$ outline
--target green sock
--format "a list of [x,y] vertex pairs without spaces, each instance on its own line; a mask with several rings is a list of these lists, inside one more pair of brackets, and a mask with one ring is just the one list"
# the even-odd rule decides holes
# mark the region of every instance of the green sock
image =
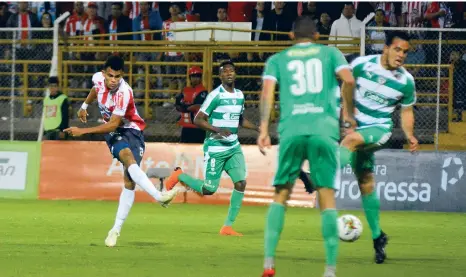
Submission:
[[285,212],[285,206],[279,203],[273,202],[269,207],[266,221],[265,236],[265,257],[266,259],[275,257],[276,250],[282,229],[283,229]]
[[192,177],[186,174],[183,173],[179,175],[179,181],[183,182],[184,183],[192,189],[197,192],[202,194],[202,188],[204,184],[204,181]]
[[239,213],[242,203],[244,196],[244,192],[237,191],[234,188],[231,196],[229,209],[227,218],[224,224],[226,226],[230,226],[234,223],[236,218]]
[[377,196],[375,190],[370,194],[362,196],[362,202],[366,217],[367,220],[372,232],[372,238],[375,239],[379,237],[381,233],[381,231],[379,223],[380,201]]
[[352,152],[347,148],[343,146],[340,146],[340,167],[342,168],[349,164],[351,162]]
[[322,231],[326,253],[326,266],[336,266],[336,264],[338,253],[338,246],[339,240],[337,222],[337,211],[334,209],[327,209],[321,212],[322,227]]

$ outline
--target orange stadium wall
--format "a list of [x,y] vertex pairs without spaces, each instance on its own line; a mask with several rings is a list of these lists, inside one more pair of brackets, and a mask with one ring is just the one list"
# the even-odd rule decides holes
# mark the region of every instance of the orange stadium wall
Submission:
[[[40,172],[39,199],[69,199],[92,200],[118,200],[123,184],[123,172],[121,164],[113,159],[105,142],[54,142],[48,141],[42,143],[42,151]],[[146,143],[146,151],[141,166],[144,171],[150,168],[173,168],[180,165],[187,173],[199,178],[203,178],[203,154],[201,145],[172,144],[168,143]],[[267,156],[263,156],[258,150],[256,146],[242,146],[247,165],[247,186],[244,200],[244,204],[255,205],[263,205],[271,201],[273,194],[272,180],[276,166],[276,147],[273,147]],[[229,204],[231,191],[234,185],[224,172],[219,189],[214,195],[201,197],[191,192],[181,193],[174,203]],[[308,207],[315,207],[315,195],[310,195],[304,191],[302,183],[298,180],[293,196],[289,204],[293,206]],[[152,202],[152,198],[137,187],[136,201],[143,202]],[[152,179],[157,188],[161,182],[157,179]]]

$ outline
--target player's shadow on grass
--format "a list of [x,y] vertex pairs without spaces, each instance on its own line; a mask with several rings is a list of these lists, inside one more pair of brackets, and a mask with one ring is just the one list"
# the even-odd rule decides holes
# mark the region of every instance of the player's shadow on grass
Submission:
[[[135,241],[131,241],[127,243],[127,246],[123,245],[118,245],[118,248],[124,247],[128,247],[135,246],[139,248],[144,247],[154,248],[155,247],[159,247],[163,245],[163,243],[155,242],[151,242]],[[90,246],[102,246],[99,244],[91,243]]]
[[132,242],[128,242],[128,245],[136,246],[141,247],[151,247],[151,248],[155,247],[159,247],[163,245],[163,243],[155,242],[150,242],[134,241],[130,241]]

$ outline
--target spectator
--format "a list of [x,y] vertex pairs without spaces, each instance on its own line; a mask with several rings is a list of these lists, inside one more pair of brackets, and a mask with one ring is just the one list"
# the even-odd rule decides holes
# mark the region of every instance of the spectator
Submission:
[[[10,16],[7,22],[7,27],[16,28],[30,28],[39,27],[40,23],[38,19],[29,9],[29,2],[19,2],[18,7],[18,13],[15,13]],[[29,59],[30,57],[32,47],[31,45],[19,44],[16,53],[18,59]],[[30,30],[20,30],[15,38],[23,40],[28,40],[33,38],[33,32]]]
[[175,106],[177,111],[181,113],[178,124],[182,127],[180,143],[203,143],[206,134],[205,131],[197,127],[194,123],[194,118],[207,96],[207,91],[202,82],[202,70],[199,66],[194,66],[189,69],[190,86],[185,87],[180,94],[176,96],[176,102]]
[[304,9],[302,15],[308,16],[313,19],[315,24],[317,24],[319,21],[317,13],[317,6],[316,2],[310,1],[308,2],[307,3],[305,11]]
[[[180,16],[180,7],[176,4],[172,4],[169,9],[171,17],[163,22],[163,38],[168,41],[172,41],[175,40],[175,33],[170,30],[173,28],[173,23],[177,22],[182,20]],[[164,60],[168,62],[168,64],[171,62],[181,62],[183,59],[183,53],[179,52],[166,52],[164,58]],[[185,74],[184,68],[181,66],[174,66],[166,65],[166,74]],[[184,87],[182,79],[178,77],[174,77],[173,80],[177,80],[178,84],[178,87]]]
[[[158,10],[157,9],[153,10],[150,9],[151,6],[149,2],[141,2],[134,6],[140,8],[140,14],[133,19],[133,31],[135,32],[157,30],[162,30],[162,25],[163,23]],[[160,61],[161,57],[161,52],[141,52],[143,53],[138,53],[137,57],[138,61]],[[134,34],[133,37],[134,40],[142,40],[146,41],[155,40],[161,40],[161,33],[150,33],[148,34]],[[138,89],[143,91],[145,87],[144,77],[140,77],[138,80]],[[157,87],[160,88],[162,87],[162,78],[158,76],[157,81]],[[162,72],[160,66],[153,66],[154,70],[159,74]],[[138,70],[138,74],[144,74],[144,67],[140,67]],[[141,97],[144,93],[137,92],[136,97]]]
[[385,14],[384,10],[380,9],[376,10],[374,19],[369,25],[369,26],[376,27],[380,27],[380,29],[374,30],[370,30],[368,35],[371,40],[376,40],[383,41],[380,43],[374,43],[370,45],[369,53],[372,54],[381,54],[385,45],[384,41],[385,43],[386,34],[382,27],[389,27],[390,25],[385,20]]
[[[267,16],[264,20],[264,25],[263,29],[270,31],[287,32],[287,33],[291,31],[292,25],[294,20],[295,19],[288,15],[284,12],[285,2],[274,2],[274,9]],[[288,34],[282,34],[274,36],[274,40],[289,40]]]
[[[341,17],[337,20],[333,22],[331,29],[330,36],[329,40],[338,41],[351,40],[360,38],[361,26],[361,21],[357,19],[354,13],[354,4],[350,3],[344,6]],[[336,46],[353,46],[350,44],[340,44]]]
[[61,140],[66,139],[65,132],[64,134],[63,130],[69,127],[69,104],[67,96],[61,93],[58,89],[58,85],[59,85],[57,77],[49,77],[48,88],[51,94],[44,98],[43,107],[45,116],[44,123],[44,135],[45,139],[50,140]]
[[193,2],[186,2],[186,6],[185,17],[187,22],[199,22],[200,20],[200,11],[196,10],[195,9],[196,4]]
[[439,2],[428,2],[424,16],[424,20],[427,21],[427,26],[433,28],[442,28],[444,27],[445,19],[445,15],[447,14],[447,10],[445,5],[443,3]]
[[[87,17],[84,22],[82,30],[82,35],[87,35],[85,36],[100,34],[105,34],[105,20],[101,17],[97,15],[97,4],[94,2],[89,2],[86,9]],[[101,53],[86,53],[84,52],[77,56],[77,58],[84,61],[90,61],[101,60],[104,58]],[[93,65],[84,65],[84,72],[89,73],[94,73],[97,71],[97,67]],[[86,78],[82,84],[82,88],[89,88],[92,84],[90,78]],[[94,37],[85,37],[84,40],[90,41],[94,40]],[[106,37],[95,38],[97,39],[104,40]],[[95,45],[89,42],[88,46],[93,46]],[[80,96],[84,96],[88,93],[84,93]]]
[[[95,2],[89,2],[87,6],[86,13],[87,11],[87,17],[84,22],[82,32],[83,35],[88,35],[105,34],[105,20],[101,17],[97,15],[97,6]],[[85,40],[94,40],[94,38],[92,37],[87,37],[89,38],[85,38]],[[106,39],[103,37],[99,39]]]
[[[147,31],[154,30],[162,30],[163,23],[160,14],[158,10],[150,9],[150,2],[141,2],[137,4],[139,4],[140,10],[140,14],[133,19],[133,32]],[[156,33],[152,34],[137,34],[133,35],[133,40],[161,40],[161,33]]]
[[[123,8],[123,4],[119,2],[112,3],[112,15],[108,17],[107,25],[106,27],[107,33],[111,34],[124,33],[132,32],[132,23],[128,16],[123,15],[122,12]],[[108,38],[111,40],[132,40],[132,35],[124,35],[120,36],[112,35]]]
[[[84,34],[84,23],[88,16],[84,11],[84,6],[83,2],[75,2],[74,5],[73,14],[66,19],[64,31],[66,39],[70,38],[71,39],[76,36]],[[72,77],[70,81],[70,88],[77,88],[79,85],[81,77]],[[76,53],[70,52],[68,54],[70,60],[79,60],[80,56]],[[79,66],[69,65],[69,72],[74,73],[79,72]]]
[[401,13],[399,3],[387,2],[379,2],[377,6],[376,10],[383,10],[385,18],[384,21],[390,25],[388,26],[398,26],[398,24],[401,24],[401,16],[400,18]]
[[36,14],[38,19],[41,20],[44,13],[47,12],[51,15],[53,22],[56,18],[57,12],[57,7],[55,2],[49,2],[33,1],[31,7],[31,11],[35,14]]
[[453,106],[456,117],[455,121],[458,122],[462,121],[462,114],[466,107],[466,61],[462,60],[459,51],[453,51],[450,55],[450,63],[454,66],[453,83]]
[[[446,11],[446,7],[443,3],[439,2],[428,2],[425,13],[423,18],[427,23],[427,27],[434,28],[443,28],[444,26]],[[430,45],[425,49],[427,58],[426,62],[430,64],[435,64],[438,60],[438,45]],[[439,33],[435,31],[427,31],[425,34],[425,39],[430,40],[439,40]]]
[[218,8],[217,13],[217,21],[220,22],[227,22],[229,21],[227,17],[227,10],[224,8]]
[[[8,11],[8,4],[5,2],[0,2],[0,28],[8,27],[7,26],[7,22],[11,14],[12,13]],[[4,34],[0,33],[0,38],[3,39],[5,38]]]
[[403,2],[402,5],[402,18],[401,22],[403,23],[399,24],[403,27],[409,27],[413,28],[418,27],[422,27],[423,16],[426,10],[426,3],[420,2],[410,1],[412,2]]
[[[257,2],[256,7],[252,15],[252,30],[260,31],[263,30],[264,26],[264,20],[266,12],[264,2]],[[266,40],[266,36],[268,35],[270,39],[270,35],[266,34],[259,32],[252,32],[251,35],[251,39],[254,41],[259,41]]]
[[87,14],[84,13],[84,4],[81,2],[76,2],[74,3],[74,7],[73,14],[69,17],[68,17],[65,23],[65,32],[66,36],[70,37],[75,36],[82,33],[83,31],[83,24],[87,17]]
[[329,38],[328,36],[330,35],[331,27],[331,19],[328,13],[324,12],[323,12],[320,17],[320,22],[317,23],[317,29],[319,34],[322,35],[319,39],[322,40],[328,40]]
[[230,2],[229,0],[228,4],[228,8],[227,9],[228,13],[227,17],[229,21],[234,22],[250,22],[251,20],[252,14],[254,7],[254,2]]

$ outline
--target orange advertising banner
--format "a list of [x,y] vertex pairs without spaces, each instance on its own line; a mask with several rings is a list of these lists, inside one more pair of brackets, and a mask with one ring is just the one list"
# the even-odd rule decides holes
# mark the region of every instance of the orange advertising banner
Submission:
[[[123,167],[117,160],[113,159],[105,142],[69,142],[45,141],[42,146],[39,198],[44,199],[72,199],[95,200],[118,200],[123,184]],[[188,174],[200,179],[204,178],[203,173],[203,154],[201,145],[194,145],[170,143],[146,143],[146,151],[140,167],[145,171],[151,168],[172,168],[179,166]],[[256,146],[242,146],[247,166],[247,184],[244,201],[245,204],[256,204],[263,205],[272,201],[274,189],[272,184],[276,162],[276,147],[272,147],[267,156],[263,156],[258,150]],[[177,196],[175,203],[229,204],[233,183],[224,171],[219,189],[214,195],[201,197],[192,192],[182,193]],[[315,195],[310,195],[304,191],[304,186],[298,179],[289,206],[315,207]],[[137,186],[136,201],[149,202],[154,200]],[[158,189],[161,182],[157,179],[151,179]]]

